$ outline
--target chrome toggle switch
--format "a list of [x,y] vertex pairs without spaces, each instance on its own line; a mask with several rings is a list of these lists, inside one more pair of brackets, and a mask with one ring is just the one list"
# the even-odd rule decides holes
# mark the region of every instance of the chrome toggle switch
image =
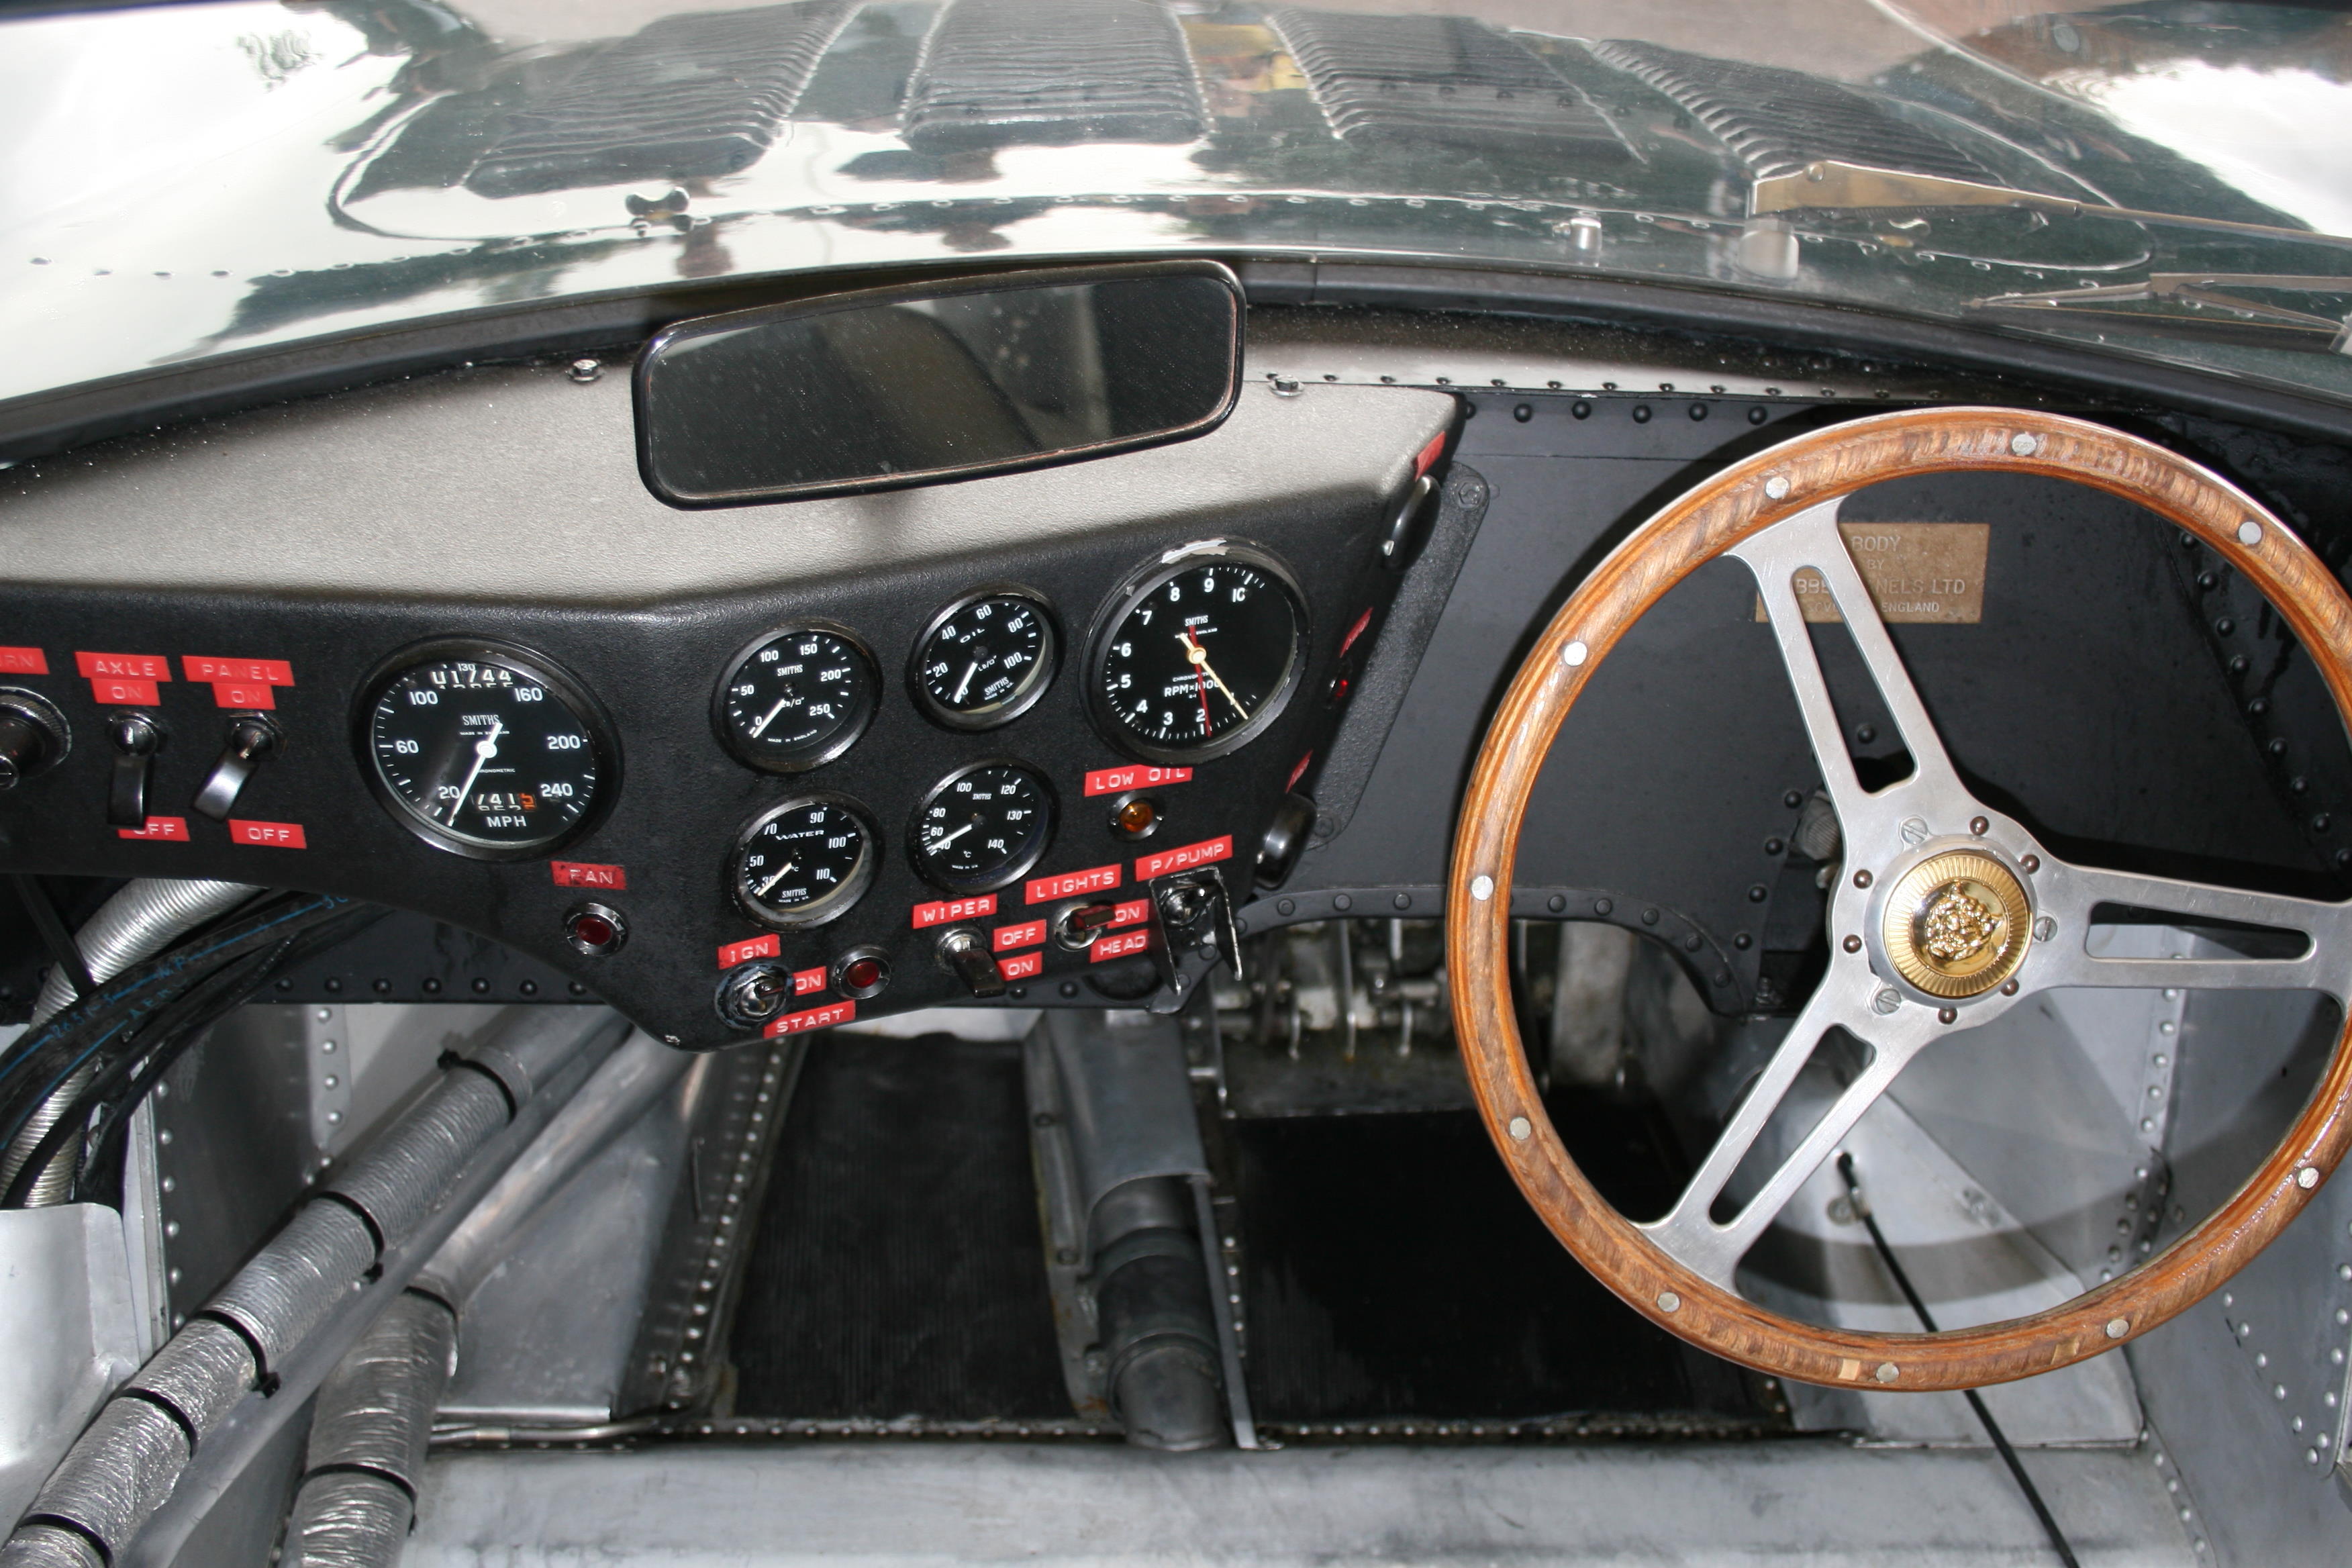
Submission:
[[241,716],[232,722],[224,750],[194,800],[193,810],[215,820],[226,820],[236,799],[262,763],[283,747],[283,731],[275,722],[263,715]]
[[153,757],[165,742],[166,731],[159,721],[144,713],[126,712],[115,716],[109,723],[108,733],[115,751],[106,816],[110,826],[143,829],[147,822],[147,796]]

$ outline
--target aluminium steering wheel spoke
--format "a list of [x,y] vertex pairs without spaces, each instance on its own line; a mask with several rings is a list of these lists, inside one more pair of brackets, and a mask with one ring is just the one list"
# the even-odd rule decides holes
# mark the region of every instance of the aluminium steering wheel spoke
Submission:
[[[1864,961],[1832,963],[1668,1215],[1636,1227],[1684,1267],[1728,1290],[1738,1261],[1937,1029],[1928,1014],[1916,1006],[1881,1016],[1866,1005],[1878,987]],[[1827,1035],[1841,1028],[1872,1048],[1870,1062],[1836,1096],[1731,1218],[1718,1224],[1711,1212]]]
[[[2352,956],[2352,906],[2074,865],[2053,859],[2036,874],[2037,942],[2018,976],[2027,992],[2065,987],[2159,987],[2320,991],[2342,1002],[2352,1001],[2347,959]],[[2277,956],[2106,956],[2087,948],[2095,911],[2103,906],[2118,906],[2158,915],[2175,915],[2190,927],[2205,921],[2255,928],[2283,950]]]
[[[1837,525],[1842,495],[1759,531],[1727,552],[1750,567],[1846,843],[1866,854],[1900,844],[1901,823],[1918,818],[1938,832],[1955,832],[1979,810],[1961,783]],[[1862,786],[1793,581],[1800,571],[1816,573],[1834,602],[1915,768],[1908,777],[1874,792]]]

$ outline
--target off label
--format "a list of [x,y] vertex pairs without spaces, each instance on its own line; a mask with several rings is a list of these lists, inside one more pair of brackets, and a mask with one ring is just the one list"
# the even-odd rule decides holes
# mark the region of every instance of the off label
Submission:
[[992,950],[998,952],[1008,952],[1029,947],[1041,946],[1046,939],[1046,923],[1042,919],[998,927],[992,932]]
[[184,842],[189,842],[189,833],[184,817],[150,816],[142,828],[118,828],[118,837],[122,839]]
[[232,842],[242,845],[304,849],[307,846],[303,826],[299,824],[236,819],[230,819],[227,824]]

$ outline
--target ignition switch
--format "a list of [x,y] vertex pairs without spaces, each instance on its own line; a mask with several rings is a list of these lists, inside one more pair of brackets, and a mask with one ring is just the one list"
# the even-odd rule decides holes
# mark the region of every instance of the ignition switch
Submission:
[[744,964],[730,972],[720,982],[714,1005],[721,1019],[737,1030],[758,1031],[782,1012],[794,994],[791,973],[782,963],[763,961]]

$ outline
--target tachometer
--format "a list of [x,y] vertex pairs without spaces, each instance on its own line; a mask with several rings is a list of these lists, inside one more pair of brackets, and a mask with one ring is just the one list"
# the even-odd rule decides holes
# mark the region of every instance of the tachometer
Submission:
[[739,759],[755,768],[776,773],[803,772],[837,757],[857,741],[875,711],[878,683],[873,661],[864,646],[844,628],[809,623],[769,632],[740,651],[730,663],[714,698],[714,725],[722,740]]
[[951,894],[987,891],[1015,880],[1038,861],[1051,839],[1055,814],[1053,790],[1045,778],[1028,767],[1010,761],[988,761],[956,771],[933,788],[915,812],[908,849],[919,875]]
[[538,655],[502,643],[447,639],[404,650],[369,682],[361,713],[361,744],[371,785],[401,824],[436,847],[478,858],[515,858],[549,851],[586,829],[617,782],[618,751],[601,710],[585,688]]
[[1163,558],[1133,580],[1112,602],[1096,634],[1088,670],[1092,708],[1109,740],[1143,760],[1181,763],[1224,754],[1255,738],[1278,715],[1299,681],[1306,647],[1307,617],[1300,594],[1287,573],[1269,555],[1249,547],[1216,542]]
[[874,879],[878,837],[865,810],[848,797],[823,793],[796,797],[769,809],[748,825],[739,836],[729,870],[735,898],[745,911],[762,923],[784,931],[826,924],[854,905]]

